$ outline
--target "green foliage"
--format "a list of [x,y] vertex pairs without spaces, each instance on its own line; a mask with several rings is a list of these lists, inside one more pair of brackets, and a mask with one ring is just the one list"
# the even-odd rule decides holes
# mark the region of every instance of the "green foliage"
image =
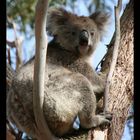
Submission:
[[[26,32],[26,25],[29,25],[31,28],[32,30],[34,27],[34,20],[35,6],[37,1],[33,0],[8,0],[6,1],[7,3],[7,16],[20,26],[20,31]],[[62,5],[62,4],[64,5],[66,4],[66,0],[49,0],[49,6]],[[7,24],[8,28],[9,28],[13,27],[8,25],[10,24]]]
[[[7,17],[12,21],[17,24],[19,28],[18,28],[20,32],[26,33],[30,32],[30,34],[32,35],[31,31],[33,31],[34,27],[34,21],[35,7],[37,0],[7,0]],[[49,0],[49,7],[55,6],[56,7],[61,5],[66,6],[64,5],[69,4],[72,9],[74,9],[75,5],[73,4],[78,0]],[[94,2],[94,5],[96,5],[96,8],[101,8],[102,6],[101,2],[102,3],[104,3],[104,0],[91,0],[93,1],[88,8],[90,12]],[[8,22],[7,23],[7,27],[10,28],[14,28]],[[30,31],[28,30],[27,32],[27,24],[31,29]]]
[[18,25],[19,23],[21,31],[25,31],[26,27],[25,29],[26,26],[24,25],[29,24],[31,27],[32,29],[34,26],[34,18],[35,2],[37,1],[33,0],[7,0],[7,16],[17,23]]

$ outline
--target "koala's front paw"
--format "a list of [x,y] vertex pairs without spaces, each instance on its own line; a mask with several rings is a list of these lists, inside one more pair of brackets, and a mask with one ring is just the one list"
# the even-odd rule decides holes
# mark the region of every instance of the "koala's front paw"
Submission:
[[112,115],[114,115],[110,112],[104,112],[106,113],[103,112],[99,114],[105,117],[105,118],[111,121],[112,119]]
[[101,125],[100,123],[100,128],[102,131],[110,126],[110,125],[112,118],[112,114],[108,112],[104,113],[101,113],[99,114],[105,118],[103,119]]

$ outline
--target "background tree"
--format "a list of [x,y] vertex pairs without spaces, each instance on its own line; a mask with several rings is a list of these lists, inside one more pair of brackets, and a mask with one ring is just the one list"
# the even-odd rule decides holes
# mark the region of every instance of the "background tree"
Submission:
[[[98,129],[97,127],[96,131],[92,130],[85,134],[79,137],[73,138],[74,139],[84,139],[89,138],[87,139],[91,140],[96,136],[100,136],[100,140],[102,135],[103,136],[105,140],[105,135],[107,135],[107,131],[109,132],[108,135],[110,139],[117,140],[121,139],[123,132],[126,120],[127,120],[129,110],[133,100],[133,0],[131,0],[121,18],[121,40],[118,59],[116,68],[114,72],[112,82],[109,94],[108,107],[109,110],[114,113],[112,123],[110,129],[103,132]],[[24,0],[20,1],[20,5],[18,0],[7,0],[7,29],[11,29],[10,28],[14,29],[15,33],[15,41],[12,42],[7,40],[7,60],[10,64],[11,62],[11,47],[16,49],[16,59],[18,59],[18,54],[21,54],[21,49],[18,48],[23,45],[21,44],[23,43],[17,43],[16,44],[17,40],[21,40],[19,35],[16,34],[16,32],[25,35],[25,39],[29,39],[32,38],[34,26],[34,12],[35,1],[29,0],[28,1]],[[103,0],[98,1],[94,0],[89,2],[84,1],[86,6],[87,6],[88,11],[91,12],[96,9],[100,9],[104,8],[110,11],[110,7],[106,6],[104,0]],[[108,52],[105,57],[104,61],[102,63],[102,71],[107,72],[109,67],[110,61],[112,56],[113,40],[112,40],[110,44],[109,46],[108,44]],[[69,3],[72,10],[70,10],[76,12],[76,6],[75,4],[76,0],[72,0],[71,2],[68,0],[64,0],[60,2],[59,0],[50,0],[50,6],[58,6],[60,5],[67,6]],[[13,132],[12,131],[13,128],[16,129],[15,127],[8,122],[9,123],[8,127],[10,131],[18,138],[21,139],[21,132],[18,132],[17,130]],[[95,7],[93,3],[93,1],[96,5]],[[19,58],[23,61],[23,60],[20,56]],[[29,36],[29,31],[31,31],[31,32]],[[18,70],[18,67],[15,68]],[[16,26],[15,28],[15,24],[16,22]],[[10,125],[12,129],[10,129]],[[25,9],[23,10],[20,9]]]

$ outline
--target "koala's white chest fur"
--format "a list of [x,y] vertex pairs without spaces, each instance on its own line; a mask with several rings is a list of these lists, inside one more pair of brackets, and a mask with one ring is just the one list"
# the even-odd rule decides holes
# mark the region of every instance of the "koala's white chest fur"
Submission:
[[93,54],[89,57],[86,57],[82,59],[87,63],[94,69],[93,64]]

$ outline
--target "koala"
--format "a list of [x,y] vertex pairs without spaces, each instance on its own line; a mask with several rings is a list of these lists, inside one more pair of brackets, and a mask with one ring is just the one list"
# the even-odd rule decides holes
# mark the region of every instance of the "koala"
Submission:
[[[96,114],[96,108],[97,104],[96,97],[97,95],[101,95],[104,91],[105,87],[105,79],[99,76],[94,70],[91,65],[91,58],[94,51],[104,32],[106,24],[107,24],[109,17],[107,13],[99,12],[94,13],[88,17],[80,16],[70,13],[65,10],[61,8],[51,9],[48,12],[47,32],[55,38],[48,44],[46,60],[45,79],[47,79],[45,82],[45,94],[43,107],[43,111],[46,123],[48,124],[49,128],[54,135],[58,137],[62,137],[65,135],[74,131],[73,124],[77,116],[79,117],[81,127],[88,129],[104,124],[109,124],[111,116],[110,115]],[[33,110],[33,84],[34,62],[34,57],[31,60],[21,67],[14,77],[12,83],[11,87],[8,94],[7,101],[7,116],[10,121],[17,126],[19,130],[26,132],[29,137],[36,138],[35,129],[35,120]]]

